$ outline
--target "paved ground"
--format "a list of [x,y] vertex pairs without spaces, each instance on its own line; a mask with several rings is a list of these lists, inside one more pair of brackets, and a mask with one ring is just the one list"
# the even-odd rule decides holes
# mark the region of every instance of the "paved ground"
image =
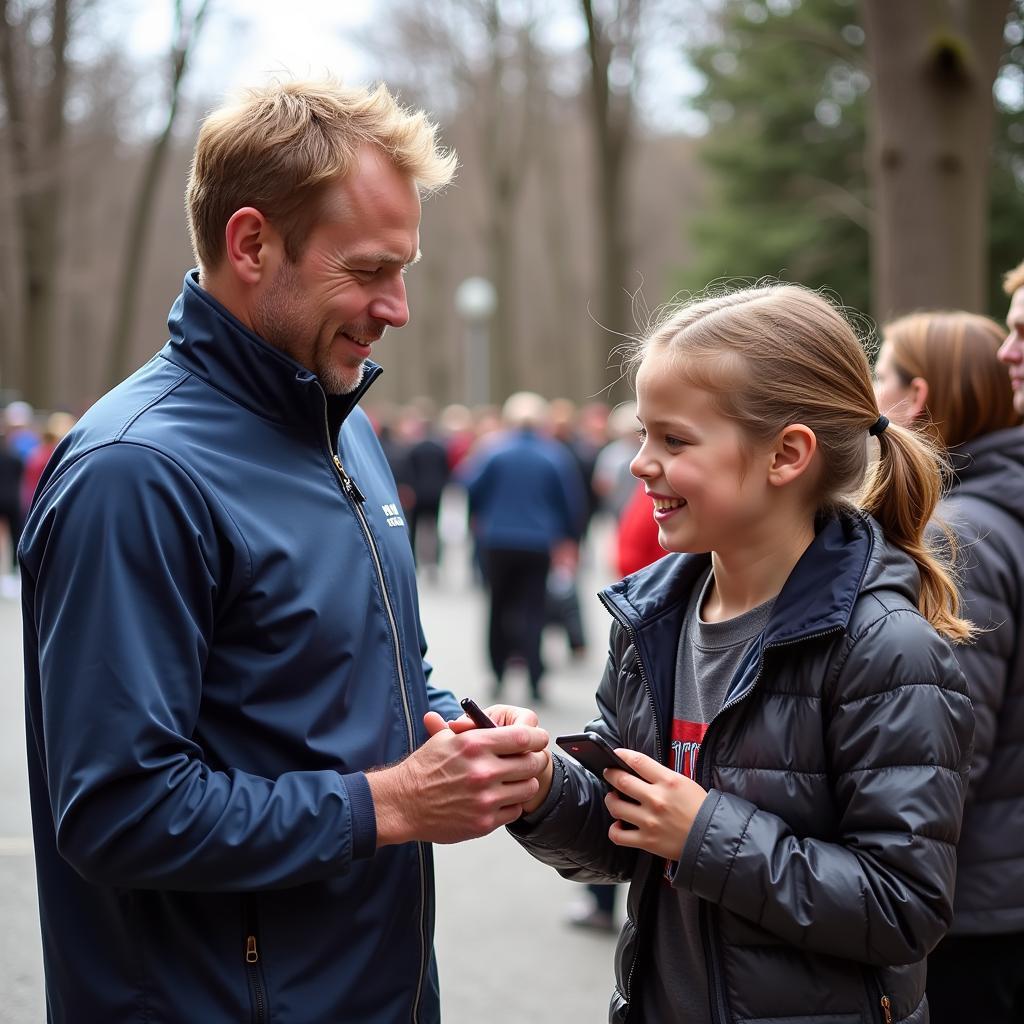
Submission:
[[[501,831],[480,841],[436,849],[438,902],[437,945],[445,1024],[603,1022],[611,987],[613,938],[579,931],[564,924],[566,909],[585,891],[531,860]],[[39,943],[24,764],[20,611],[18,602],[0,598],[0,922],[0,1024],[35,1024],[44,1020]],[[421,580],[423,613],[437,683],[486,703],[489,690],[483,647],[483,598],[469,583],[464,551],[455,540],[440,578]],[[560,637],[550,632],[545,641],[550,669],[547,701],[540,710],[542,724],[553,734],[578,730],[590,716],[593,691],[603,666],[609,619],[592,595],[608,575],[601,570],[604,540],[597,536],[581,590],[591,649],[585,661],[570,662]],[[512,677],[505,696],[509,702],[526,702],[526,681]]]

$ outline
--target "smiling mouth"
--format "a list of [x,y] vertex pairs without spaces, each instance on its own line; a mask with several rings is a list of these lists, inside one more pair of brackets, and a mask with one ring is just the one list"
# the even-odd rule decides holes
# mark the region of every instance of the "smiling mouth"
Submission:
[[372,338],[359,338],[344,331],[338,332],[342,338],[360,347],[369,349],[376,340],[379,340],[379,336]]
[[655,514],[665,514],[683,507],[688,503],[683,499],[673,499],[658,497],[652,497]]

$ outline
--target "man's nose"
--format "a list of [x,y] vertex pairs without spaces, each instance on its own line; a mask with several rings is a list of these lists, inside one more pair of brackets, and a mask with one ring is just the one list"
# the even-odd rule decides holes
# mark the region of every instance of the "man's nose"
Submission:
[[398,328],[404,326],[410,317],[404,276],[397,275],[377,297],[370,303],[369,312],[374,319],[383,321],[392,327]]
[[1024,361],[1024,351],[1022,351],[1022,345],[1024,345],[1024,339],[1019,338],[1017,332],[1011,332],[1007,337],[998,351],[998,358],[1005,363],[1010,364],[1016,364]]

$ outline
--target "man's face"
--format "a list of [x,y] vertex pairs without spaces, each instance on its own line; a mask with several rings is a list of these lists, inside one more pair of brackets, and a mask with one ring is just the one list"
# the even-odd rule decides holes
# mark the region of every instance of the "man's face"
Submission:
[[358,388],[371,347],[389,326],[402,327],[409,319],[404,278],[404,268],[418,258],[420,203],[415,183],[396,169],[382,154],[369,146],[362,151],[356,171],[344,181],[330,187],[323,201],[322,215],[312,229],[296,263],[283,258],[255,301],[251,326],[261,337],[316,374],[327,394],[348,393]]
[[1008,336],[999,350],[999,358],[1007,365],[1014,394],[1013,401],[1017,414],[1024,415],[1024,287],[1020,287],[1013,293],[1007,318]]

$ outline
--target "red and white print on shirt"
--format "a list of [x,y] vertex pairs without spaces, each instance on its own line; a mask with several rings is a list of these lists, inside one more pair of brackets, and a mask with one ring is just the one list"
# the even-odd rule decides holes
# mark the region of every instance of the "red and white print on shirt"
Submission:
[[697,723],[674,718],[672,725],[672,734],[669,765],[673,770],[694,780],[697,759],[703,739],[708,727],[708,723]]

